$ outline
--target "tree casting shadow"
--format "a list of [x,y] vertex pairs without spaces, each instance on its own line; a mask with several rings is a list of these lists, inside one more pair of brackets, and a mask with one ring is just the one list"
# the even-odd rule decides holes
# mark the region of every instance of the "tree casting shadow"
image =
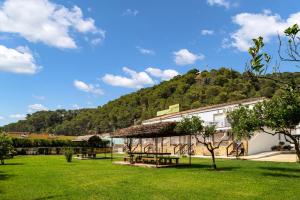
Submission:
[[12,177],[14,175],[10,175],[1,171],[0,172],[0,181],[6,180]]
[[33,199],[36,200],[41,200],[56,199],[61,199],[58,197],[66,197],[66,195],[51,195],[49,196],[37,198]]
[[219,167],[215,170],[211,168],[213,167],[211,165],[203,164],[192,164],[191,166],[187,165],[177,166],[174,168],[183,169],[181,168],[190,169],[204,169],[214,171],[231,171],[239,169],[241,167],[235,167],[231,166],[227,167]]
[[24,165],[24,163],[5,163],[4,165],[14,166],[15,165]]
[[265,173],[261,173],[265,176],[277,177],[290,178],[300,178],[300,175],[288,174],[282,174],[267,172],[263,172]]
[[300,167],[299,169],[291,168],[277,167],[258,167],[261,169],[273,171],[286,172],[299,172],[300,174]]

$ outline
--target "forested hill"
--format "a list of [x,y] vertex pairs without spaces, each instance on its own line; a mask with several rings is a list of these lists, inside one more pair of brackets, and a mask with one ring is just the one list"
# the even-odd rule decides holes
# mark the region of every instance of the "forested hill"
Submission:
[[[280,94],[280,91],[272,81],[262,81],[250,79],[247,75],[230,69],[222,68],[218,70],[204,71],[200,73],[196,70],[192,70],[184,75],[174,77],[173,79],[161,83],[152,87],[146,88],[121,97],[95,109],[70,110],[42,111],[28,115],[26,119],[2,127],[3,131],[14,132],[32,132],[39,133],[44,132],[69,135],[82,135],[91,132],[105,132],[110,131],[113,127],[118,128],[126,127],[131,125],[135,122],[141,122],[141,121],[155,116],[157,111],[165,109],[170,105],[179,103],[181,111],[208,105],[223,103],[247,98],[258,97],[272,97],[273,95]],[[289,79],[294,78],[296,82],[300,84],[300,73],[280,73],[281,79]]]

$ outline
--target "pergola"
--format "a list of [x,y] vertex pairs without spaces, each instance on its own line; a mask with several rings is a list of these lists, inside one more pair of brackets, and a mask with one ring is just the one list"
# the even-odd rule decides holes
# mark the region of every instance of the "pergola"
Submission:
[[[179,136],[183,136],[183,134],[175,131],[176,122],[160,122],[162,123],[158,123],[139,125],[135,125],[127,128],[119,129],[112,133],[111,132],[111,137],[114,138],[122,138],[127,139],[127,145],[129,152],[128,154],[132,154],[132,140],[135,139],[140,139],[140,141],[138,145],[141,145],[141,152],[139,153],[143,154],[142,139],[147,139],[151,138],[154,139],[155,143],[155,153],[154,153],[156,161],[156,166],[159,165],[158,160],[158,155],[164,155],[163,150],[163,139],[166,137]],[[191,166],[191,135],[188,135],[188,147],[189,163]],[[161,151],[163,152],[158,152],[158,138],[162,138],[162,142],[161,144],[162,146]],[[144,154],[146,154],[145,151]]]

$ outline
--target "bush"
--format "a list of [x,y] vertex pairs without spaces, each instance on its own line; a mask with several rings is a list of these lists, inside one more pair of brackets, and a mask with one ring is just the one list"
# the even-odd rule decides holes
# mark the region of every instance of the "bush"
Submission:
[[64,154],[67,161],[68,162],[72,162],[73,153],[73,149],[71,148],[65,148]]
[[285,143],[281,141],[280,143],[279,141],[279,146],[283,146]]
[[289,152],[292,148],[292,146],[290,145],[284,145],[283,148],[283,150],[288,150]]
[[281,146],[279,145],[275,145],[271,147],[271,150],[274,151],[280,151],[281,150]]
[[271,147],[271,150],[274,151],[291,150],[292,148],[292,146],[288,144],[286,145],[284,145],[284,142],[281,142],[277,145],[275,145]]

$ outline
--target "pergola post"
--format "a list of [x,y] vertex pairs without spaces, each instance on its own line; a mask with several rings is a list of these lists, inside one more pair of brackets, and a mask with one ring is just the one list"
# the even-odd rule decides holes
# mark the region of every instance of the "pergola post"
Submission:
[[[111,136],[111,163],[113,160],[113,138]],[[105,149],[106,149],[106,148],[105,147]],[[106,150],[105,151],[106,153]]]
[[189,156],[189,164],[191,167],[191,149],[192,145],[191,138],[191,133],[189,136],[189,150],[188,148]]
[[158,148],[158,139],[156,135],[155,140],[155,150],[156,148],[155,152],[155,156],[156,168],[158,164],[157,160],[158,162],[157,158]]
[[163,154],[163,145],[164,137],[162,137],[161,140],[161,151]]

